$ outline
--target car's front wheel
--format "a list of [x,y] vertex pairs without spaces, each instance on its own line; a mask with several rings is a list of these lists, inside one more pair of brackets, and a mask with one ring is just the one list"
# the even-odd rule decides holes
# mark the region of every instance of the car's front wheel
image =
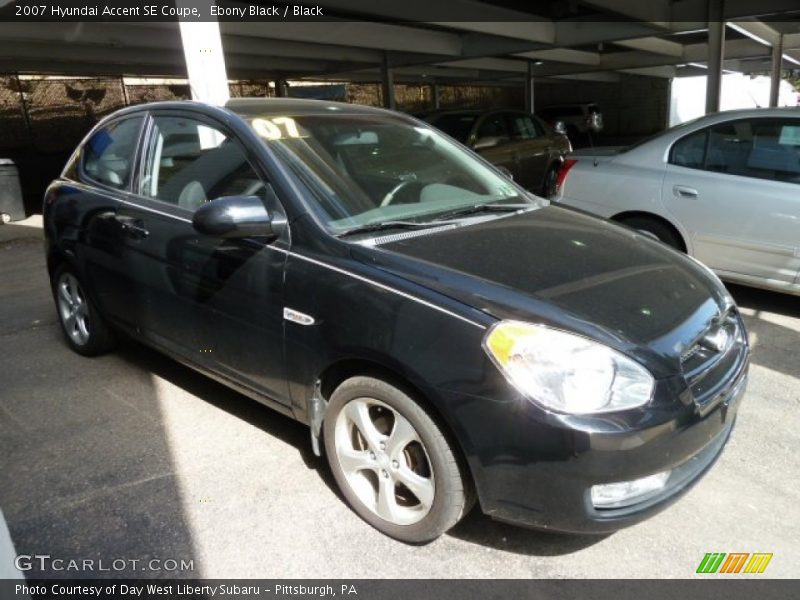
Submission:
[[385,534],[405,542],[420,543],[434,540],[455,525],[471,509],[472,497],[469,478],[458,460],[456,450],[437,424],[422,407],[404,392],[384,381],[370,377],[354,377],[342,383],[331,396],[324,427],[325,449],[332,472],[344,496],[358,515]]
[[558,178],[558,174],[560,163],[556,162],[549,167],[543,179],[539,194],[544,198],[550,198],[555,192],[556,183]]
[[104,353],[112,349],[114,344],[114,337],[112,332],[100,315],[85,292],[84,287],[76,273],[66,264],[56,269],[52,279],[53,293],[60,322],[68,344],[76,352],[85,356],[93,356]]

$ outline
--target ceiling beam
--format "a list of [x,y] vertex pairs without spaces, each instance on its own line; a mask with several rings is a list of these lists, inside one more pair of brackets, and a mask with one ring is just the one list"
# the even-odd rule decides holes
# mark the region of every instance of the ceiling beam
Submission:
[[525,60],[517,60],[490,58],[481,58],[479,59],[470,59],[455,61],[444,62],[439,64],[446,66],[465,68],[522,73],[527,71],[527,65]]
[[627,40],[619,40],[617,44],[628,48],[663,55],[677,57],[682,57],[684,46],[679,43],[666,40],[656,37],[646,37]]
[[392,51],[407,51],[411,48],[416,52],[447,56],[461,56],[463,49],[462,39],[458,34],[411,27],[369,22],[337,21],[321,22],[220,22],[220,30],[225,35],[234,35],[301,42],[318,43],[323,40],[328,45],[353,47]]
[[536,60],[571,63],[574,64],[597,65],[600,63],[600,54],[596,52],[591,52],[583,51],[567,48],[554,48],[541,50],[532,51],[516,54],[518,57]]
[[[708,45],[703,43],[686,45],[682,57],[669,56],[637,51],[608,53],[601,55],[600,64],[596,66],[586,65],[545,64],[537,69],[541,76],[551,76],[598,71],[610,71],[646,67],[653,67],[693,62],[703,62],[707,60],[708,54]],[[769,54],[769,50],[764,46],[748,39],[727,41],[725,48],[725,57],[729,59],[762,57]]]
[[616,83],[620,81],[621,77],[619,73],[611,72],[597,72],[593,73],[586,73],[566,75],[561,75],[551,78],[544,79],[547,81],[548,79],[577,81],[584,81],[606,83]]
[[584,4],[598,8],[602,10],[612,12],[636,20],[649,22],[660,26],[667,27],[672,18],[672,2],[669,0],[651,0],[635,2],[628,0],[584,0]]
[[556,37],[556,26],[554,22],[545,20],[537,21],[530,21],[530,15],[524,15],[517,20],[501,21],[485,21],[431,22],[431,24],[457,30],[488,34],[532,42],[548,44],[554,44]]
[[674,78],[677,74],[677,67],[670,65],[663,65],[665,66],[645,67],[626,69],[620,69],[619,71],[623,73],[653,77],[668,78]]

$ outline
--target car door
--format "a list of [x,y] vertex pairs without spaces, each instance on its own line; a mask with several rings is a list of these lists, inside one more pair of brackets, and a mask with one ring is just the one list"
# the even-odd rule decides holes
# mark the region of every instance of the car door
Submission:
[[539,192],[549,162],[549,158],[552,151],[552,142],[535,120],[529,114],[513,112],[506,115],[514,149],[514,158],[519,174],[518,183],[527,189]]
[[[137,312],[136,298],[122,262],[120,242],[125,233],[120,222],[116,218],[119,209],[130,199],[136,153],[145,120],[144,112],[111,120],[93,133],[80,149],[74,163],[76,168],[66,176],[78,183],[73,190],[85,216],[82,228],[84,233],[73,232],[76,259],[82,264],[84,275],[98,307],[109,318],[118,321]],[[77,211],[77,202],[59,204],[58,211]],[[72,215],[54,216],[58,220],[72,222]]]
[[735,120],[711,126],[681,138],[671,148],[662,188],[662,199],[667,208],[690,233],[694,256],[719,272],[742,275],[785,285],[794,282],[800,269],[800,131],[800,118],[761,118]]
[[128,276],[134,280],[140,307],[137,326],[148,340],[259,393],[288,404],[288,394],[284,376],[282,308],[283,276],[289,236],[270,243],[264,238],[228,239],[200,234],[192,227],[192,216],[196,208],[223,196],[258,195],[272,212],[283,212],[266,179],[254,169],[246,150],[224,126],[200,114],[188,111],[153,112],[148,125],[136,186],[137,198],[120,209],[118,217],[126,224],[125,260]]
[[470,146],[488,161],[497,166],[507,169],[517,181],[520,175],[519,164],[514,160],[517,153],[515,148],[511,141],[507,123],[504,114],[497,112],[482,116],[474,126],[473,132],[470,136]]

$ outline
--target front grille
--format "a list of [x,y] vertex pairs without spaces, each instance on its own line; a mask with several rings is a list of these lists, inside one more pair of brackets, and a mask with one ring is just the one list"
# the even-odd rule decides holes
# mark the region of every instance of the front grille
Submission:
[[713,324],[682,356],[682,369],[694,401],[701,413],[711,410],[726,394],[739,379],[747,365],[747,359],[749,350],[745,332],[740,318],[735,309],[731,309],[727,314]]

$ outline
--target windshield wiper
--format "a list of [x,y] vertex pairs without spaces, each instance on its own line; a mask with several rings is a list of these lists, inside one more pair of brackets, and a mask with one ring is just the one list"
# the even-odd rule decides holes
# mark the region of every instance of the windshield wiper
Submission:
[[421,222],[395,220],[391,221],[385,221],[356,226],[339,233],[336,237],[344,237],[356,234],[378,232],[393,229],[415,229],[431,227],[433,224],[426,222]]
[[481,203],[457,209],[443,214],[432,221],[440,221],[463,217],[484,212],[513,212],[530,208],[534,208],[536,204],[501,204],[488,202],[486,203]]

